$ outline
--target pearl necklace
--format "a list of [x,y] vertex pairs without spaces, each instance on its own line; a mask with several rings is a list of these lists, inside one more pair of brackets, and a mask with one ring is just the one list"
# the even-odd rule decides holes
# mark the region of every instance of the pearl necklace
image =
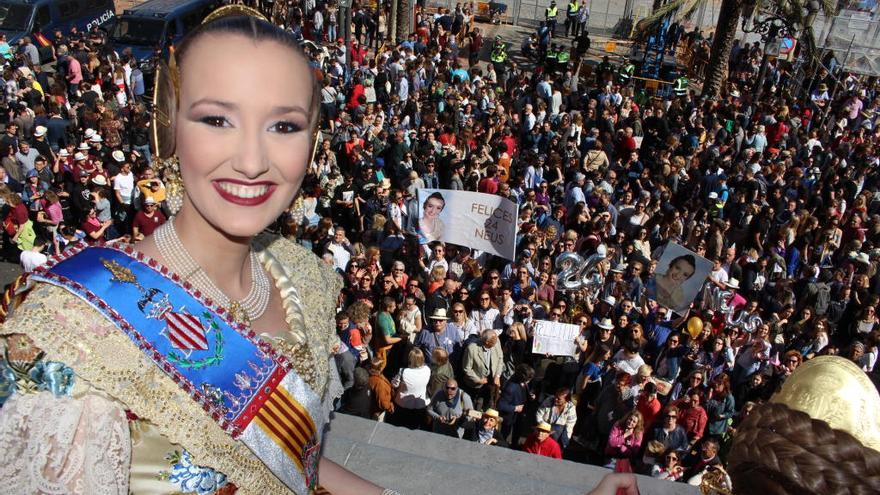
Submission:
[[270,281],[262,267],[257,255],[252,249],[249,256],[251,268],[252,284],[249,292],[245,298],[239,301],[232,300],[222,292],[192,257],[181,241],[175,229],[173,220],[170,220],[155,230],[154,235],[155,243],[159,252],[169,267],[181,276],[181,280],[188,282],[201,291],[217,305],[226,308],[233,320],[246,325],[262,316],[267,309],[271,293]]

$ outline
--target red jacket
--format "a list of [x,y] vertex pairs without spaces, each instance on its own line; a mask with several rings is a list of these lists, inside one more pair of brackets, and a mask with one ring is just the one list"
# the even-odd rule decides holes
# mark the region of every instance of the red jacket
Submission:
[[478,191],[482,193],[491,194],[496,194],[499,188],[497,179],[493,177],[482,178],[478,185]]
[[653,401],[649,402],[643,397],[638,400],[637,409],[642,415],[644,423],[644,431],[650,431],[662,407],[662,405],[659,400],[655,398]]
[[560,446],[552,437],[548,437],[542,442],[538,441],[536,433],[532,433],[525,442],[523,446],[523,451],[530,453],[558,459],[562,459],[562,454]]
[[680,410],[679,415],[678,423],[685,430],[690,441],[695,442],[702,438],[708,418],[705,409],[701,406],[697,407],[689,407]]

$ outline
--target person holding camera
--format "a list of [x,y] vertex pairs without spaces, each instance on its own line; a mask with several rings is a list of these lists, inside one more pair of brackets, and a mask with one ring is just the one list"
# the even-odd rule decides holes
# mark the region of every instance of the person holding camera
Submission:
[[469,395],[458,387],[458,383],[455,379],[451,378],[446,382],[443,390],[438,390],[431,399],[431,404],[427,411],[432,421],[432,432],[462,438],[465,429],[471,421],[470,412],[474,410],[473,403]]

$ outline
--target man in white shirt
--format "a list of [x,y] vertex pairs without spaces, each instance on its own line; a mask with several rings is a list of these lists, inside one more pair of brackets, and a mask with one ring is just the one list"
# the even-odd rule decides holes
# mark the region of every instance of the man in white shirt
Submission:
[[23,251],[20,257],[20,262],[23,269],[26,273],[32,272],[39,267],[47,263],[49,259],[42,252],[46,244],[45,240],[38,236],[34,242],[34,246],[31,250]]
[[15,154],[15,158],[18,163],[22,173],[22,176],[26,176],[29,171],[35,169],[34,163],[40,153],[36,149],[32,148],[28,142],[22,140],[19,144],[19,150]]
[[121,222],[122,232],[129,232],[133,217],[134,212],[132,206],[134,197],[135,185],[135,180],[134,175],[131,170],[131,164],[127,162],[122,151],[117,150],[113,152],[113,159],[118,162],[122,161],[120,171],[113,179],[113,187],[118,206],[116,217]]
[[326,250],[333,254],[334,267],[338,270],[344,273],[351,258],[351,245],[346,237],[344,228],[340,227],[336,227],[334,234],[334,239],[328,244]]
[[[126,161],[121,166],[120,171],[113,179],[114,192],[118,203],[122,205],[129,206],[131,205],[133,197],[134,185],[135,185],[134,176],[131,170],[131,165]],[[122,152],[117,151],[113,153],[115,155]]]

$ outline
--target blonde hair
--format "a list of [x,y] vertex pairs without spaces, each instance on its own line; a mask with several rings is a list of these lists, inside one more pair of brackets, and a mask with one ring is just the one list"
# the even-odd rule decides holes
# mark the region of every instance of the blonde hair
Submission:
[[407,363],[409,368],[420,368],[424,366],[425,362],[425,357],[422,351],[418,348],[414,348],[409,351]]
[[445,279],[446,273],[446,268],[441,265],[436,265],[431,269],[430,276],[430,281],[441,281]]
[[524,324],[521,322],[514,322],[509,326],[510,331],[516,335],[518,340],[527,340],[526,330]]

